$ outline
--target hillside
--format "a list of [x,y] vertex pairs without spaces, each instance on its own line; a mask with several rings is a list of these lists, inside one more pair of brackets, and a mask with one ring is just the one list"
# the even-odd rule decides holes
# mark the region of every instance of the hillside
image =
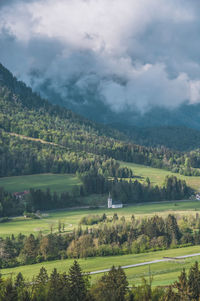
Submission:
[[[183,151],[190,151],[199,148],[200,140],[200,125],[199,121],[200,105],[196,104],[191,105],[183,104],[179,107],[174,109],[169,109],[156,106],[142,113],[142,114],[136,110],[125,110],[125,108],[120,112],[115,112],[99,98],[96,96],[94,91],[90,92],[86,91],[86,95],[81,95],[75,90],[70,96],[72,97],[64,99],[62,95],[58,91],[52,90],[52,82],[47,82],[37,88],[37,90],[47,97],[53,104],[57,104],[68,108],[96,122],[110,126],[122,132],[132,141],[138,144],[150,147],[158,147],[162,146],[176,150]],[[68,90],[73,89],[69,84]]]
[[[137,180],[142,183],[145,183],[147,178],[150,180],[151,185],[157,186],[161,187],[163,184],[165,180],[166,176],[176,176],[176,173],[173,173],[169,171],[162,169],[155,168],[138,164],[125,162],[120,162],[120,166],[122,167],[126,167],[132,170]],[[196,176],[190,176],[178,175],[178,179],[179,178],[185,181],[186,181],[187,185],[191,187],[196,191],[200,191],[200,178]]]
[[184,126],[153,126],[155,127],[148,126],[144,127],[144,123],[141,127],[127,125],[118,123],[109,125],[119,130],[129,137],[129,139],[140,145],[143,145],[149,147],[166,147],[170,149],[181,151],[189,151],[194,150],[199,148],[200,142],[200,132],[198,129],[194,129]]
[[[118,130],[93,122],[78,115],[67,109],[53,105],[36,94],[22,82],[18,81],[7,69],[0,65],[0,143],[1,147],[0,170],[0,176],[20,175],[38,173],[44,172],[71,173],[88,171],[93,165],[97,170],[100,168],[105,171],[109,167],[109,174],[114,175],[113,170],[119,167],[115,161],[107,161],[112,159],[136,163],[169,170],[186,175],[199,175],[200,160],[199,159],[199,151],[184,153],[173,151],[163,147],[159,148],[146,147],[135,144],[127,138],[132,134],[129,132],[123,133]],[[162,137],[162,130],[158,136]]]
[[17,81],[10,72],[1,65],[0,72],[0,177],[6,177],[49,173],[58,174],[76,174],[81,184],[77,186],[68,194],[66,185],[66,192],[59,194],[51,194],[40,189],[32,189],[26,203],[20,200],[16,201],[9,193],[0,190],[1,216],[10,216],[24,213],[25,208],[30,211],[63,208],[69,206],[77,206],[82,204],[83,198],[96,194],[106,194],[110,191],[115,198],[121,198],[124,203],[132,203],[147,201],[171,200],[187,198],[191,195],[192,191],[187,185],[185,181],[178,179],[173,175],[165,178],[164,183],[158,187],[146,182],[140,183],[134,174],[134,170],[126,166],[120,165],[119,161],[128,162],[159,168],[186,175],[199,175],[200,160],[198,152],[185,154],[164,148],[153,148],[140,146],[128,141],[127,136],[119,131],[95,123],[75,114],[69,110],[53,105],[36,94],[22,82]]
[[[7,69],[0,65],[0,131],[2,153],[1,160],[1,176],[43,172],[72,172],[88,170],[94,161],[100,164],[108,158],[112,158],[127,161],[162,167],[167,167],[163,159],[167,152],[170,158],[174,156],[169,150],[157,150],[136,145],[127,141],[127,136],[118,131],[98,124],[81,117],[66,109],[51,104],[36,94],[22,82],[17,81]],[[58,162],[68,162],[60,167]],[[37,143],[43,141],[42,145]],[[35,139],[27,139],[27,137]],[[51,159],[51,167],[49,162]],[[56,167],[52,167],[55,163]],[[23,135],[24,137],[18,135]]]
[[123,111],[119,113],[114,112],[95,95],[94,91],[83,96],[77,95],[75,90],[70,99],[63,99],[63,96],[51,89],[52,85],[51,82],[40,86],[37,90],[47,97],[53,104],[57,104],[66,108],[66,107],[89,119],[99,123],[104,124],[122,132],[130,140],[137,144],[149,147],[159,147],[163,146],[174,150],[185,151],[193,150],[200,147],[200,126],[199,119],[200,105],[183,105],[176,109],[172,110],[168,110],[165,108],[154,107],[149,111],[142,114],[136,111]]
[[0,135],[1,155],[0,164],[1,176],[27,174],[46,172],[60,172],[75,173],[77,170],[82,171],[88,170],[91,166],[97,163],[101,165],[106,159],[104,155],[105,151],[101,149],[106,147],[106,143],[111,148],[115,142],[114,137],[125,139],[125,136],[117,131],[94,123],[75,114],[69,110],[52,105],[35,94],[23,83],[16,80],[9,71],[1,65],[0,70]]

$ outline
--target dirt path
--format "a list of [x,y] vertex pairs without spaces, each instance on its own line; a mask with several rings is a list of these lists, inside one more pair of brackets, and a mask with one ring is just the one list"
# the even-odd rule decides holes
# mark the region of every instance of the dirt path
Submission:
[[[194,254],[184,255],[182,256],[166,258],[156,260],[152,261],[146,262],[135,264],[124,266],[120,267],[123,269],[126,269],[135,267],[148,265],[150,264],[154,264],[162,262],[174,261],[175,260],[188,258],[198,256],[200,256],[200,253],[196,253]],[[105,269],[103,270],[93,271],[88,274],[92,274],[90,275],[94,274],[97,274],[107,272],[108,272],[112,269]]]
[[51,142],[46,141],[38,138],[34,138],[26,136],[19,134],[9,132],[5,132],[8,134],[12,136],[20,137],[20,138],[33,141],[39,142],[43,144],[45,144],[61,147],[66,149],[68,148],[62,145]]

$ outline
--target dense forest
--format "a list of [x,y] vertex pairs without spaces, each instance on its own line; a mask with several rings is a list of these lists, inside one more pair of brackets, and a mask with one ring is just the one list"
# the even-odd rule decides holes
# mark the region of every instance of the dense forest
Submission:
[[0,132],[0,150],[1,154],[0,161],[0,176],[22,175],[48,172],[55,173],[81,173],[93,170],[100,170],[102,173],[112,177],[132,177],[133,175],[132,171],[126,168],[121,168],[117,161],[106,156],[102,156],[82,151],[73,151],[67,148],[57,146],[57,145],[41,143],[36,141],[22,139],[16,136],[12,136],[4,132]]
[[[133,214],[127,221],[123,215],[120,219],[116,213],[111,217],[107,217],[104,213],[102,216],[97,214],[83,217],[78,228],[69,233],[65,233],[65,226],[64,222],[59,221],[57,227],[57,232],[53,232],[52,228],[49,229],[50,234],[46,235],[39,234],[36,238],[32,233],[27,237],[21,234],[16,237],[12,236],[4,239],[0,238],[0,268],[14,267],[19,265],[30,264],[57,259],[74,258],[83,258],[99,256],[108,256],[130,254],[135,254],[178,247],[182,247],[200,244],[200,219],[198,214],[194,217],[183,217],[178,220],[171,214],[164,218],[157,216],[146,219],[136,219]],[[81,227],[85,225],[88,227]]]
[[133,141],[137,144],[155,148],[160,147],[164,147],[175,150],[180,151],[191,151],[199,148],[200,144],[200,131],[196,129],[182,126],[161,126],[147,127],[143,128],[142,126],[140,127],[127,126],[123,124],[110,124],[115,128],[121,131]]
[[102,276],[92,284],[89,275],[83,272],[78,262],[74,261],[73,265],[70,268],[68,273],[59,273],[56,268],[49,275],[44,267],[41,268],[39,274],[29,283],[26,282],[22,274],[19,272],[15,280],[11,276],[4,280],[0,275],[0,300],[3,301],[60,301],[140,301],[182,301],[186,300],[197,301],[200,297],[200,271],[197,261],[191,268],[187,274],[184,268],[177,281],[165,288],[152,286],[152,277],[150,276],[148,280],[142,279],[141,285],[130,287],[124,270],[120,267],[116,268],[113,266],[110,271]]
[[[56,172],[66,172],[70,170],[63,161],[72,161],[78,163],[85,160],[87,156],[95,161],[98,156],[102,160],[109,158],[157,167],[167,169],[187,175],[199,175],[200,161],[199,151],[195,151],[188,153],[182,153],[177,151],[173,151],[163,147],[158,148],[146,147],[137,145],[131,142],[127,135],[105,126],[97,124],[81,117],[66,109],[51,104],[36,94],[22,82],[17,81],[7,69],[0,65],[0,141],[0,147],[1,159],[0,164],[1,176],[46,172],[54,170]],[[37,139],[41,141],[30,141],[25,137]],[[19,137],[13,136],[15,134],[24,135]],[[22,158],[25,158],[24,165]]]
[[[163,187],[151,186],[149,181],[144,184],[139,183],[137,180],[133,181],[131,179],[128,181],[123,180],[116,177],[112,180],[108,180],[103,174],[99,174],[95,169],[88,171],[79,175],[82,181],[82,185],[75,188],[71,193],[65,192],[59,194],[55,192],[51,192],[48,188],[47,192],[39,189],[30,189],[29,193],[23,197],[19,198],[14,195],[7,192],[0,188],[0,217],[6,217],[20,215],[25,212],[35,212],[38,210],[49,210],[81,205],[80,197],[87,196],[93,194],[103,194],[111,192],[114,199],[122,199],[125,204],[142,202],[172,200],[178,200],[189,197],[193,191],[186,185],[185,181],[179,180],[175,176],[169,177],[167,176]],[[129,173],[129,170],[120,169],[117,171],[124,174]],[[107,172],[106,168],[105,172]],[[111,169],[112,171],[112,164]]]

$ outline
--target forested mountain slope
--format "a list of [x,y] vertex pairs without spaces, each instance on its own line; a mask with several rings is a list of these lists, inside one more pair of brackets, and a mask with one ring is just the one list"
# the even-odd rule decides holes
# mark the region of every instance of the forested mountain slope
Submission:
[[[58,161],[63,161],[63,153],[67,156],[70,162],[87,161],[92,157],[96,160],[96,155],[105,157],[112,157],[116,159],[135,161],[139,163],[151,164],[153,160],[159,159],[160,153],[153,155],[152,149],[149,149],[125,142],[126,136],[115,130],[94,123],[75,114],[69,110],[55,106],[42,99],[23,83],[14,78],[10,72],[1,65],[0,68],[0,126],[1,130],[2,171],[1,175],[6,175],[6,170],[12,174],[16,174],[23,173],[24,168],[20,166],[20,154],[23,154],[22,158],[27,166],[34,166],[34,170],[30,168],[29,172],[40,172],[49,171],[46,163],[37,171],[38,162],[42,160],[45,162],[50,160],[51,163],[56,161],[55,155]],[[30,137],[37,138],[60,145],[62,148],[51,145],[42,145],[35,142],[27,141],[12,136],[7,133],[15,133]],[[12,164],[18,166],[20,170],[13,170],[11,166],[14,159],[18,164]],[[51,152],[56,149],[56,155]],[[67,170],[62,166],[62,172]],[[31,158],[26,161],[27,155]],[[59,168],[54,171],[60,172]],[[94,155],[88,155],[89,152]]]
[[140,127],[130,126],[122,124],[112,124],[112,127],[118,129],[122,132],[137,144],[142,145],[149,147],[162,147],[164,146],[170,149],[182,151],[191,151],[200,148],[200,131],[196,129],[189,128],[184,126],[170,126]]
[[[36,94],[23,83],[18,81],[7,69],[0,65],[0,146],[1,155],[0,164],[1,176],[52,171],[57,172],[74,172],[79,171],[83,172],[89,170],[91,165],[95,165],[97,169],[110,167],[110,174],[113,174],[116,169],[117,164],[113,161],[105,162],[109,159],[128,161],[172,170],[178,172],[189,174],[198,174],[198,170],[193,169],[199,167],[199,163],[198,154],[184,154],[164,148],[151,148],[140,146],[128,141],[127,136],[119,131],[102,125],[97,124],[75,114],[71,111],[51,104]],[[51,142],[54,144],[43,144],[38,141],[31,141],[10,135],[14,133],[29,137],[41,139],[47,142]]]
[[[66,109],[51,104],[47,101],[42,99],[23,83],[16,80],[8,70],[1,66],[0,67],[0,176],[24,175],[49,172],[54,173],[77,173],[81,179],[82,185],[72,195],[66,194],[60,196],[50,195],[48,191],[46,193],[32,190],[26,204],[22,201],[16,208],[16,199],[2,191],[1,210],[1,215],[6,216],[16,214],[18,210],[24,211],[26,205],[29,211],[42,210],[56,208],[62,208],[80,202],[77,198],[94,194],[104,194],[110,191],[114,198],[120,197],[125,202],[152,201],[174,199],[182,199],[190,196],[192,192],[187,186],[185,181],[181,181],[175,177],[168,177],[162,187],[151,186],[149,182],[143,185],[136,180],[132,180],[135,172],[125,166],[121,167],[118,160],[147,165],[190,174],[197,174],[200,161],[197,154],[194,161],[190,160],[190,156],[179,152],[175,152],[165,148],[150,148],[134,144],[128,141],[126,135],[118,131],[95,123],[81,117]],[[195,163],[195,168],[190,165]],[[10,201],[10,206],[8,203],[5,199]],[[124,179],[129,177],[129,181]]]

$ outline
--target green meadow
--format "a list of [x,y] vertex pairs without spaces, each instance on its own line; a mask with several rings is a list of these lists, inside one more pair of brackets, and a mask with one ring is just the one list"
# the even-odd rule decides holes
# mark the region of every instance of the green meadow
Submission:
[[180,179],[185,180],[188,185],[198,191],[200,190],[200,177],[196,176],[184,176],[177,173],[173,173],[169,171],[161,169],[154,168],[147,166],[137,164],[133,163],[129,163],[120,161],[121,168],[122,167],[127,167],[131,169],[132,169],[133,173],[137,180],[141,181],[139,182],[144,182],[146,179],[148,177],[153,185],[155,185],[162,186],[167,175],[173,175]]
[[[169,249],[171,250],[153,252],[141,254],[134,254],[119,256],[105,257],[101,257],[82,259],[78,260],[82,268],[85,272],[89,272],[99,270],[110,268],[113,265],[117,266],[121,266],[151,261],[165,257],[173,257],[185,255],[190,254],[200,253],[200,246],[195,246],[191,247],[177,249]],[[192,264],[196,261],[200,261],[200,256],[196,256],[191,258],[179,260],[173,260],[166,262],[157,263],[149,265],[137,267],[130,268],[125,270],[127,275],[128,279],[130,285],[136,284],[140,284],[143,277],[149,278],[149,269],[153,278],[153,285],[167,285],[175,281],[183,268],[189,269]],[[22,272],[27,280],[31,280],[33,276],[37,275],[41,267],[45,267],[50,274],[55,267],[60,272],[67,272],[73,261],[72,259],[66,259],[64,260],[60,260],[45,262],[37,264],[22,266],[14,268],[4,269],[1,270],[1,274],[4,276],[8,276],[12,274],[15,278],[18,272]],[[92,281],[102,276],[104,274],[100,274],[92,275],[91,278]]]
[[[6,177],[0,178],[0,187],[4,187],[4,189],[10,192],[18,192],[30,189],[30,188],[45,189],[49,188],[53,191],[60,192],[71,191],[75,185],[80,185],[81,183],[79,179],[75,175],[71,174],[35,174],[37,175],[14,176],[10,177]],[[179,178],[185,180],[187,184],[196,190],[200,190],[200,177],[192,177],[180,175],[172,172],[161,169],[154,168],[142,165],[132,163],[122,162],[120,160],[120,164],[123,168],[125,166],[133,170],[135,178],[141,182],[144,182],[146,179],[148,177],[153,185],[162,186],[167,175],[174,175]]]
[[65,224],[65,232],[72,231],[74,227],[77,227],[81,218],[89,214],[101,214],[106,213],[108,217],[113,215],[116,211],[119,217],[124,216],[128,219],[130,219],[132,214],[136,215],[138,217],[150,216],[156,214],[165,216],[170,213],[181,215],[193,215],[200,211],[200,201],[182,201],[180,202],[171,202],[139,204],[134,205],[122,208],[123,209],[109,209],[105,208],[97,209],[89,210],[91,209],[69,209],[53,211],[49,211],[45,213],[42,213],[41,219],[30,219],[22,217],[17,217],[13,218],[8,222],[0,224],[0,237],[8,236],[12,234],[17,235],[20,233],[27,235],[31,233],[36,234],[40,232],[47,235],[50,231],[51,227],[53,227],[53,231],[56,232],[58,227],[58,220]]
[[[133,213],[138,219],[158,214],[164,217],[170,213],[177,215],[194,215],[200,212],[200,201],[186,200],[188,201],[176,201],[156,203],[140,203],[119,209],[108,209],[105,207],[98,209],[81,208],[42,212],[40,219],[32,219],[21,217],[14,217],[8,222],[0,224],[0,237],[10,236],[12,234],[17,235],[20,233],[27,235],[31,233],[37,236],[40,232],[47,235],[53,228],[53,232],[57,232],[59,221],[65,225],[65,233],[69,232],[78,226],[82,217],[91,214],[101,214],[105,213],[110,218],[115,212],[120,217],[125,216],[126,219],[130,219]],[[22,176],[14,177],[0,178],[0,185],[10,192],[21,191],[31,188],[49,189],[59,193],[65,191],[70,191],[77,185],[81,184],[79,180],[75,175],[63,174],[39,174],[41,175]],[[119,256],[90,258],[86,259],[79,259],[82,269],[87,272],[109,268],[113,265],[117,266],[121,266],[160,259],[166,256],[170,256],[174,257],[189,254],[200,253],[200,246],[195,246],[184,248],[140,254],[134,254]],[[176,280],[183,267],[187,270],[196,260],[200,261],[200,256],[182,260],[178,260],[158,263],[149,265],[126,269],[126,273],[130,284],[140,284],[143,277],[149,278],[149,270],[153,278],[153,285],[167,285]],[[148,176],[152,184],[162,186],[166,175],[174,175],[182,179],[186,180],[187,184],[197,190],[200,188],[200,177],[186,177],[163,170],[135,164],[120,162],[122,166],[127,166],[133,170],[135,178],[142,182],[144,182]],[[39,269],[43,266],[47,269],[49,273],[56,267],[61,272],[67,271],[73,262],[73,259],[60,260],[45,262],[28,266],[22,266],[14,268],[0,270],[4,277],[13,274],[14,277],[19,271],[23,273],[27,280],[31,280],[33,276],[37,275]],[[99,205],[106,204],[107,195],[102,196],[95,195],[84,198],[83,203],[88,205],[93,204]],[[92,282],[103,274],[91,275]]]
[[79,179],[74,175],[70,174],[36,174],[34,175],[16,176],[0,178],[0,187],[4,187],[4,189],[10,192],[19,192],[33,188],[45,190],[48,188],[52,191],[55,191],[59,193],[66,191],[71,191],[75,185],[80,185],[81,183]]

